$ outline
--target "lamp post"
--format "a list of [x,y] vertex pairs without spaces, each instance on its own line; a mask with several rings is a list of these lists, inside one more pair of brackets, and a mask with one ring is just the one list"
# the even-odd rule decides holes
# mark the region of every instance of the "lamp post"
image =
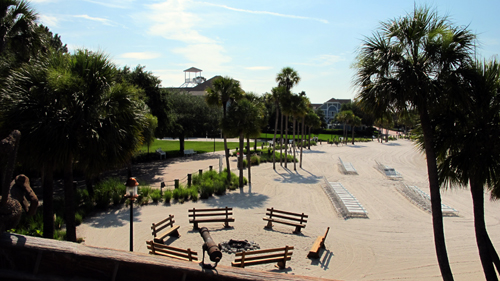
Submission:
[[133,249],[133,205],[135,200],[138,196],[137,190],[138,188],[139,183],[137,181],[134,177],[130,177],[127,181],[125,185],[126,185],[126,192],[125,197],[129,199],[130,201],[130,250],[132,253]]

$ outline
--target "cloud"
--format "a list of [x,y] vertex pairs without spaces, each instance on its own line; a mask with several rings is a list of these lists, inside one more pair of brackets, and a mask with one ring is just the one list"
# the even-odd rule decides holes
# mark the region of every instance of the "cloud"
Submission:
[[342,61],[346,61],[346,59],[342,56],[334,55],[325,54],[317,56],[311,59],[307,62],[303,63],[294,63],[298,65],[313,66],[319,67],[320,66],[329,66],[337,63]]
[[79,18],[83,18],[88,20],[100,22],[106,25],[112,25],[112,21],[108,20],[108,19],[93,17],[86,15],[75,15],[72,17]]
[[39,15],[38,18],[39,22],[46,26],[50,26],[51,28],[56,27],[58,26],[59,20],[57,17],[44,15]]
[[[100,5],[111,8],[118,8],[125,9],[130,8],[130,4],[135,1],[133,0],[114,0],[103,2],[104,1],[88,0],[84,0],[87,2]],[[45,0],[41,0],[43,1]]]
[[122,58],[147,60],[148,59],[152,59],[160,57],[161,55],[160,53],[152,52],[131,52],[127,53],[124,53],[119,56],[120,57]]
[[251,67],[245,67],[245,69],[252,70],[268,70],[273,68],[274,67],[266,66],[255,66]]
[[256,14],[260,14],[273,16],[291,18],[295,19],[308,20],[318,21],[326,24],[330,23],[327,20],[323,19],[307,17],[294,15],[289,15],[272,12],[266,11],[258,11],[248,10],[230,7],[225,5],[202,2],[202,3],[207,5],[214,6],[234,11],[247,13]]
[[172,50],[175,53],[182,55],[196,65],[204,65],[208,63],[214,68],[218,68],[222,64],[228,62],[232,59],[224,54],[226,49],[216,40],[200,33],[199,26],[206,26],[203,21],[202,17],[188,10],[199,8],[199,4],[188,0],[169,0],[161,3],[146,5],[149,9],[148,13],[141,16],[148,19],[151,23],[148,33],[155,36],[160,36],[166,39],[178,41],[186,44],[185,47],[179,47]]

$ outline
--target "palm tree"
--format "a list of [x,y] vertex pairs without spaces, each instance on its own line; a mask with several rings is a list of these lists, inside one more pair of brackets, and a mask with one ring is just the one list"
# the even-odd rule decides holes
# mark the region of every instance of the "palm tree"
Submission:
[[425,8],[418,8],[405,16],[381,23],[381,28],[370,37],[364,40],[357,57],[355,84],[360,87],[359,97],[361,102],[371,107],[375,114],[384,112],[388,109],[397,109],[394,111],[405,111],[414,108],[418,111],[423,132],[431,198],[432,217],[436,252],[441,273],[444,280],[453,280],[446,249],[441,206],[441,198],[437,171],[436,154],[434,147],[434,128],[429,116],[430,109],[439,103],[446,101],[445,97],[448,93],[441,87],[449,76],[461,65],[470,60],[474,37],[466,28],[456,27],[451,24],[446,17],[440,17],[437,13]]
[[244,129],[247,140],[247,160],[248,182],[251,186],[251,165],[250,142],[250,137],[256,137],[260,136],[261,129],[264,122],[264,105],[261,99],[255,93],[249,92],[245,92],[245,99],[251,103],[252,107],[249,108],[250,111],[246,117],[245,122],[245,127]]
[[302,159],[305,133],[305,120],[306,116],[309,112],[310,108],[310,102],[308,98],[306,97],[304,91],[304,96],[301,96],[301,105],[302,113],[301,111],[302,119],[302,131],[301,138],[300,157],[300,168],[302,168]]
[[493,197],[498,197],[500,189],[500,183],[498,175],[500,164],[500,148],[497,144],[500,134],[499,126],[500,122],[500,64],[494,60],[488,63],[474,63],[461,71],[462,77],[452,84],[455,93],[460,97],[453,100],[455,106],[447,107],[443,118],[442,108],[433,119],[438,121],[440,129],[436,131],[435,136],[439,158],[438,172],[440,181],[451,187],[457,185],[465,187],[470,186],[473,202],[475,235],[481,261],[486,280],[498,280],[493,264],[494,259],[497,263],[497,270],[500,269],[498,262],[498,256],[487,233],[484,215],[484,191],[485,187],[491,190]]
[[305,117],[305,123],[308,128],[308,148],[310,151],[311,128],[320,128],[321,126],[321,122],[320,118],[312,108],[309,108],[309,110],[306,116]]
[[[240,87],[240,82],[229,77],[219,77],[214,80],[211,87],[206,89],[207,94],[206,97],[207,104],[217,106],[222,106],[223,110],[223,119],[226,119],[227,111],[228,104],[229,104],[240,99],[243,93]],[[227,147],[227,141],[226,134],[223,132],[225,154],[226,158],[226,162],[228,182],[231,182],[231,177],[229,157],[229,151]]]
[[40,44],[40,39],[36,31],[36,24],[37,14],[29,5],[27,1],[11,0],[0,0],[0,15],[2,15],[0,21],[0,54],[3,55],[6,49],[11,49],[16,56],[21,56],[22,59],[28,52],[36,51]]
[[[275,162],[276,140],[276,136],[278,124],[279,115],[280,101],[281,97],[284,95],[286,88],[283,86],[279,87],[274,87],[271,92],[272,92],[272,100],[274,101],[276,112],[275,126],[274,130],[273,143],[273,168],[275,171]],[[281,160],[281,155],[280,158]]]
[[362,125],[362,119],[360,117],[353,115],[353,117],[350,121],[352,136],[352,143],[354,146],[354,128]]
[[[281,108],[282,112],[281,129],[281,139],[283,139],[283,117],[286,116],[285,135],[286,135],[285,144],[285,167],[287,167],[287,153],[288,133],[287,135],[288,129],[288,116],[290,112],[288,105],[289,96],[291,95],[291,90],[295,85],[299,83],[301,78],[298,74],[293,68],[289,67],[284,67],[281,72],[277,74],[276,81],[278,84],[278,86],[282,86],[285,88],[285,92],[281,98]],[[280,156],[281,154],[281,146],[280,148]]]
[[293,117],[293,151],[294,166],[294,170],[296,170],[296,160],[295,162],[296,154],[296,146],[295,135],[297,119],[300,118],[304,117],[307,112],[308,104],[307,106],[306,100],[307,98],[305,92],[302,91],[300,94],[296,95],[292,95],[291,100],[292,109],[291,107],[291,113]]

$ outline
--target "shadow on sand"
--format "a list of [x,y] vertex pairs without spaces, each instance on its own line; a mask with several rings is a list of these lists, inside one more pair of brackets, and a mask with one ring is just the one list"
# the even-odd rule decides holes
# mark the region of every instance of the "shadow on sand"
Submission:
[[[91,220],[89,226],[97,228],[118,227],[126,225],[130,223],[130,208],[123,205],[121,205],[122,207],[113,208],[103,212],[99,212],[92,216],[87,219]],[[138,217],[141,215],[141,208],[134,206],[134,222],[139,222],[142,220]]]
[[281,179],[275,179],[275,181],[286,183],[291,183],[310,184],[314,184],[319,182],[322,178],[312,174],[306,170],[299,168],[299,169],[304,171],[308,173],[310,175],[308,176],[304,176],[300,174],[296,171],[293,171],[288,168],[282,168],[286,171],[285,173],[281,173],[275,170],[275,173],[281,176],[283,178]]

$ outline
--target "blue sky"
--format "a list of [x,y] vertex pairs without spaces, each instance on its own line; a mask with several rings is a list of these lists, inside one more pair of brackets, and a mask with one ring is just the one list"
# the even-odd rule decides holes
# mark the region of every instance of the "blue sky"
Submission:
[[351,85],[354,72],[351,67],[362,39],[377,29],[380,22],[402,16],[413,10],[414,5],[427,5],[436,9],[440,15],[448,15],[454,24],[467,27],[478,35],[478,58],[489,58],[500,53],[500,1],[462,1],[458,0],[417,2],[402,0],[397,1],[381,0],[348,1],[344,0],[255,0],[249,1],[209,0],[203,1],[183,0],[31,0],[31,6],[39,13],[39,22],[49,27],[51,31],[60,35],[71,51],[80,48],[104,51],[118,67],[143,65],[161,79],[164,87],[179,87],[184,81],[184,70],[191,67],[202,69],[202,76],[208,79],[216,75],[229,76],[240,81],[243,89],[260,94],[268,92],[276,85],[275,76],[285,66],[293,67],[300,74],[301,82],[292,90],[296,92],[305,91],[312,103],[322,103],[331,98],[344,99],[353,99],[357,90]]

